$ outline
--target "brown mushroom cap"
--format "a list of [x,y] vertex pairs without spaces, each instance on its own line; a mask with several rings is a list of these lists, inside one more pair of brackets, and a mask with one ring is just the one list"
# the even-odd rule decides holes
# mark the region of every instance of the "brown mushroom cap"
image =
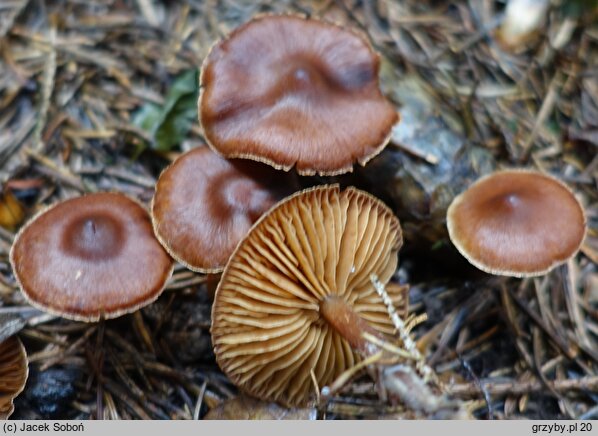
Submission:
[[[280,402],[287,405],[304,405],[314,397],[314,387],[310,372],[312,368],[319,387],[329,384],[360,359],[359,354],[325,317],[322,307],[336,311],[329,302],[336,306],[342,301],[364,322],[381,334],[392,336],[394,329],[383,302],[372,285],[371,275],[376,274],[382,283],[388,282],[397,267],[397,255],[402,239],[399,221],[385,205],[367,193],[350,187],[342,192],[337,185],[309,189],[285,199],[257,222],[235,251],[225,269],[215,296],[212,315],[212,338],[218,363],[231,380],[248,393],[261,399]],[[397,306],[401,306],[405,295],[390,286],[388,291]]]
[[586,231],[586,218],[582,207],[568,187],[555,178],[537,172],[524,170],[506,170],[494,173],[477,181],[463,193],[454,199],[447,212],[447,226],[451,240],[464,257],[477,268],[492,274],[520,277],[542,275],[573,256],[579,249]]
[[86,321],[95,321],[101,317],[112,318],[131,312],[154,301],[161,293],[173,269],[173,262],[154,236],[149,215],[141,205],[123,195],[115,193],[97,193],[65,201],[52,206],[36,216],[18,234],[11,250],[10,259],[14,272],[24,294],[33,305],[67,318]]
[[237,244],[246,234],[256,220],[279,200],[293,192],[289,175],[280,173],[265,165],[250,161],[228,161],[206,147],[199,147],[182,155],[162,173],[156,186],[156,191],[152,204],[152,217],[155,233],[162,244],[175,259],[191,270],[211,273],[221,271]]
[[8,419],[14,410],[13,401],[24,389],[28,375],[28,359],[24,347],[18,338],[14,336],[0,343],[0,420]]
[[267,163],[278,169],[288,170],[295,165],[300,174],[320,174],[333,175],[351,171],[355,161],[363,165],[382,150],[388,141],[392,127],[398,120],[398,113],[380,91],[378,85],[379,59],[365,38],[352,31],[321,21],[294,16],[261,16],[238,28],[226,39],[215,45],[204,62],[201,77],[202,92],[199,101],[200,120],[209,144],[223,156],[247,158]]

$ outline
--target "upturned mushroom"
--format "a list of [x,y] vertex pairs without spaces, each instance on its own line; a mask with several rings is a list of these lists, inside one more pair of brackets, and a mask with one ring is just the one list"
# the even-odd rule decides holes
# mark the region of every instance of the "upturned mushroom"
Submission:
[[13,400],[23,391],[28,377],[28,359],[24,348],[18,337],[14,336],[0,343],[0,420],[8,419],[14,410]]
[[156,236],[172,257],[191,270],[207,273],[214,273],[222,270],[234,248],[260,216],[278,201],[293,192],[294,185],[290,175],[279,172],[263,164],[250,161],[224,159],[206,147],[199,147],[182,155],[162,173],[157,183],[151,209],[153,225]]
[[[396,271],[398,251],[402,244],[401,228],[398,220],[384,204],[365,192],[352,188],[341,191],[337,185],[330,185],[305,190],[282,201],[259,220],[237,247],[225,269],[215,296],[212,315],[212,338],[218,363],[231,380],[246,392],[261,399],[295,406],[309,403],[315,396],[314,383],[321,387],[330,383],[345,370],[353,366],[364,355],[372,355],[373,345],[364,339],[364,332],[388,339],[394,334],[394,328],[384,303],[377,293],[371,280],[374,273],[384,285]],[[388,291],[396,307],[403,307],[406,295],[397,288],[389,287]]]
[[364,165],[384,148],[390,137],[392,127],[399,119],[394,107],[382,94],[378,85],[379,58],[365,37],[353,31],[315,19],[296,16],[270,16],[258,17],[234,30],[227,38],[213,46],[202,67],[199,115],[206,139],[212,148],[229,159],[235,157],[257,160],[285,170],[295,166],[299,174],[335,175],[351,171],[355,162]]
[[472,264],[483,271],[497,275],[524,277],[542,275],[566,261],[577,253],[583,241],[586,230],[586,217],[582,206],[568,187],[556,178],[538,172],[526,170],[506,170],[496,172],[477,181],[452,201],[447,213],[447,223],[450,239],[462,255]]
[[149,215],[141,205],[125,196],[117,193],[97,193],[64,201],[48,208],[37,215],[24,226],[16,237],[10,253],[10,261],[23,294],[32,305],[63,317],[88,322],[117,317],[134,311],[152,302],[158,298],[173,270],[173,262],[154,236]]

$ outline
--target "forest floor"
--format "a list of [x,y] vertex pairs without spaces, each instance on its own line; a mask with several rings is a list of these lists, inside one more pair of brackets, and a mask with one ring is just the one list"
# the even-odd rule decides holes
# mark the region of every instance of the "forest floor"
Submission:
[[[25,390],[16,401],[14,418],[105,419],[200,419],[204,417],[289,417],[334,419],[427,417],[424,411],[382,401],[367,374],[348,381],[332,399],[312,410],[288,411],[273,405],[260,406],[238,395],[236,389],[216,365],[209,337],[211,300],[203,277],[178,265],[159,301],[133,314],[97,325],[70,321],[32,309],[20,293],[7,258],[18,227],[45,205],[90,192],[116,190],[149,204],[159,172],[184,151],[203,144],[195,102],[198,69],[212,44],[258,13],[296,13],[322,18],[365,32],[381,55],[381,88],[397,106],[402,119],[384,153],[349,176],[305,178],[304,186],[333,181],[360,186],[384,199],[401,219],[405,240],[394,281],[410,284],[410,312],[428,316],[413,333],[450,397],[478,419],[557,418],[598,418],[598,31],[596,10],[582,8],[586,2],[554,1],[543,25],[526,41],[508,49],[495,37],[504,12],[504,2],[489,0],[347,0],[295,1],[205,0],[174,1],[140,0],[5,0],[0,5],[0,239],[0,341],[17,332],[28,352],[31,372]],[[530,279],[492,277],[473,269],[453,248],[446,233],[445,214],[451,199],[480,176],[503,167],[532,167],[559,177],[571,187],[587,209],[588,235],[578,255],[546,276]]]

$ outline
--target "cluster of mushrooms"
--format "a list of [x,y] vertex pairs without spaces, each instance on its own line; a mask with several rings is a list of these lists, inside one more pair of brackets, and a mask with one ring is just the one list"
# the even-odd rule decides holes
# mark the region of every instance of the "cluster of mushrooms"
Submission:
[[[119,193],[96,193],[58,203],[39,213],[19,231],[9,257],[22,293],[34,306],[66,318],[90,322],[124,315],[151,303],[160,295],[173,271],[174,260],[194,271],[221,275],[214,297],[211,334],[218,365],[240,389],[258,398],[293,406],[311,404],[317,395],[314,386],[325,387],[360,360],[379,350],[378,346],[364,339],[365,333],[389,342],[397,335],[383,299],[375,289],[372,276],[385,286],[396,271],[402,236],[399,220],[379,199],[352,187],[343,190],[337,185],[321,185],[298,192],[297,176],[287,171],[294,167],[299,175],[334,175],[351,171],[355,162],[364,165],[384,148],[399,114],[380,91],[378,83],[379,59],[364,36],[338,26],[296,16],[261,16],[242,26],[214,46],[202,65],[199,117],[209,147],[199,147],[182,155],[160,175],[149,214],[141,204]],[[531,171],[513,170],[487,176],[455,199],[448,212],[448,231],[456,247],[474,266],[494,274],[522,276],[542,274],[576,254],[585,234],[585,214],[569,188],[554,178]],[[13,399],[27,376],[13,371],[25,357],[15,338],[0,345],[19,351],[0,353],[0,417],[8,416]],[[387,285],[388,296],[400,315],[406,315],[406,287]]]

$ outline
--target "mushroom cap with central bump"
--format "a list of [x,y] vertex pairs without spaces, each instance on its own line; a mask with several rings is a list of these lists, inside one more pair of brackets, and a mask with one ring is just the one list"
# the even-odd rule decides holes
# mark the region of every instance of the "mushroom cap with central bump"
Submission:
[[207,147],[199,147],[182,155],[160,175],[152,203],[152,217],[155,233],[162,244],[175,259],[191,270],[207,273],[213,273],[221,271],[237,244],[246,234],[257,219],[278,201],[293,192],[292,175],[279,172],[266,165],[250,161],[224,159]]
[[[383,203],[367,193],[351,188],[341,191],[336,184],[309,189],[283,200],[259,220],[239,244],[226,267],[216,292],[212,314],[212,338],[218,363],[230,379],[243,390],[258,398],[294,406],[307,404],[315,398],[313,374],[320,389],[329,384],[361,358],[357,348],[364,344],[358,333],[369,330],[384,335],[393,335],[394,328],[384,304],[371,282],[371,275],[375,274],[382,283],[387,283],[396,270],[402,238],[399,221]],[[394,286],[387,289],[396,307],[404,307],[406,296]],[[340,320],[336,323],[334,317],[350,317],[349,323]],[[355,339],[352,344],[345,337]]]
[[521,277],[542,275],[566,261],[579,250],[586,232],[586,220],[583,208],[569,188],[557,179],[538,172],[523,170],[507,170],[494,173],[479,180],[454,199],[447,212],[447,226],[451,240],[464,257],[476,267],[491,274]]
[[351,171],[355,162],[363,165],[382,150],[389,140],[392,127],[399,119],[394,107],[382,94],[378,85],[379,58],[364,37],[352,31],[314,19],[295,16],[261,16],[238,28],[226,39],[215,45],[205,60],[202,68],[199,107],[200,120],[210,146],[226,157],[247,158],[267,163],[278,169],[288,170],[295,165],[299,174],[335,175]]
[[28,375],[28,359],[24,348],[18,337],[14,336],[0,343],[0,420],[8,419],[14,410],[13,401],[24,389]]
[[149,215],[141,205],[125,196],[117,193],[97,193],[65,201],[50,207],[36,216],[18,234],[11,250],[10,259],[14,272],[24,294],[32,304],[44,310],[67,318],[85,321],[97,321],[101,316],[112,318],[131,312],[154,301],[161,293],[173,269],[173,261],[154,236]]

